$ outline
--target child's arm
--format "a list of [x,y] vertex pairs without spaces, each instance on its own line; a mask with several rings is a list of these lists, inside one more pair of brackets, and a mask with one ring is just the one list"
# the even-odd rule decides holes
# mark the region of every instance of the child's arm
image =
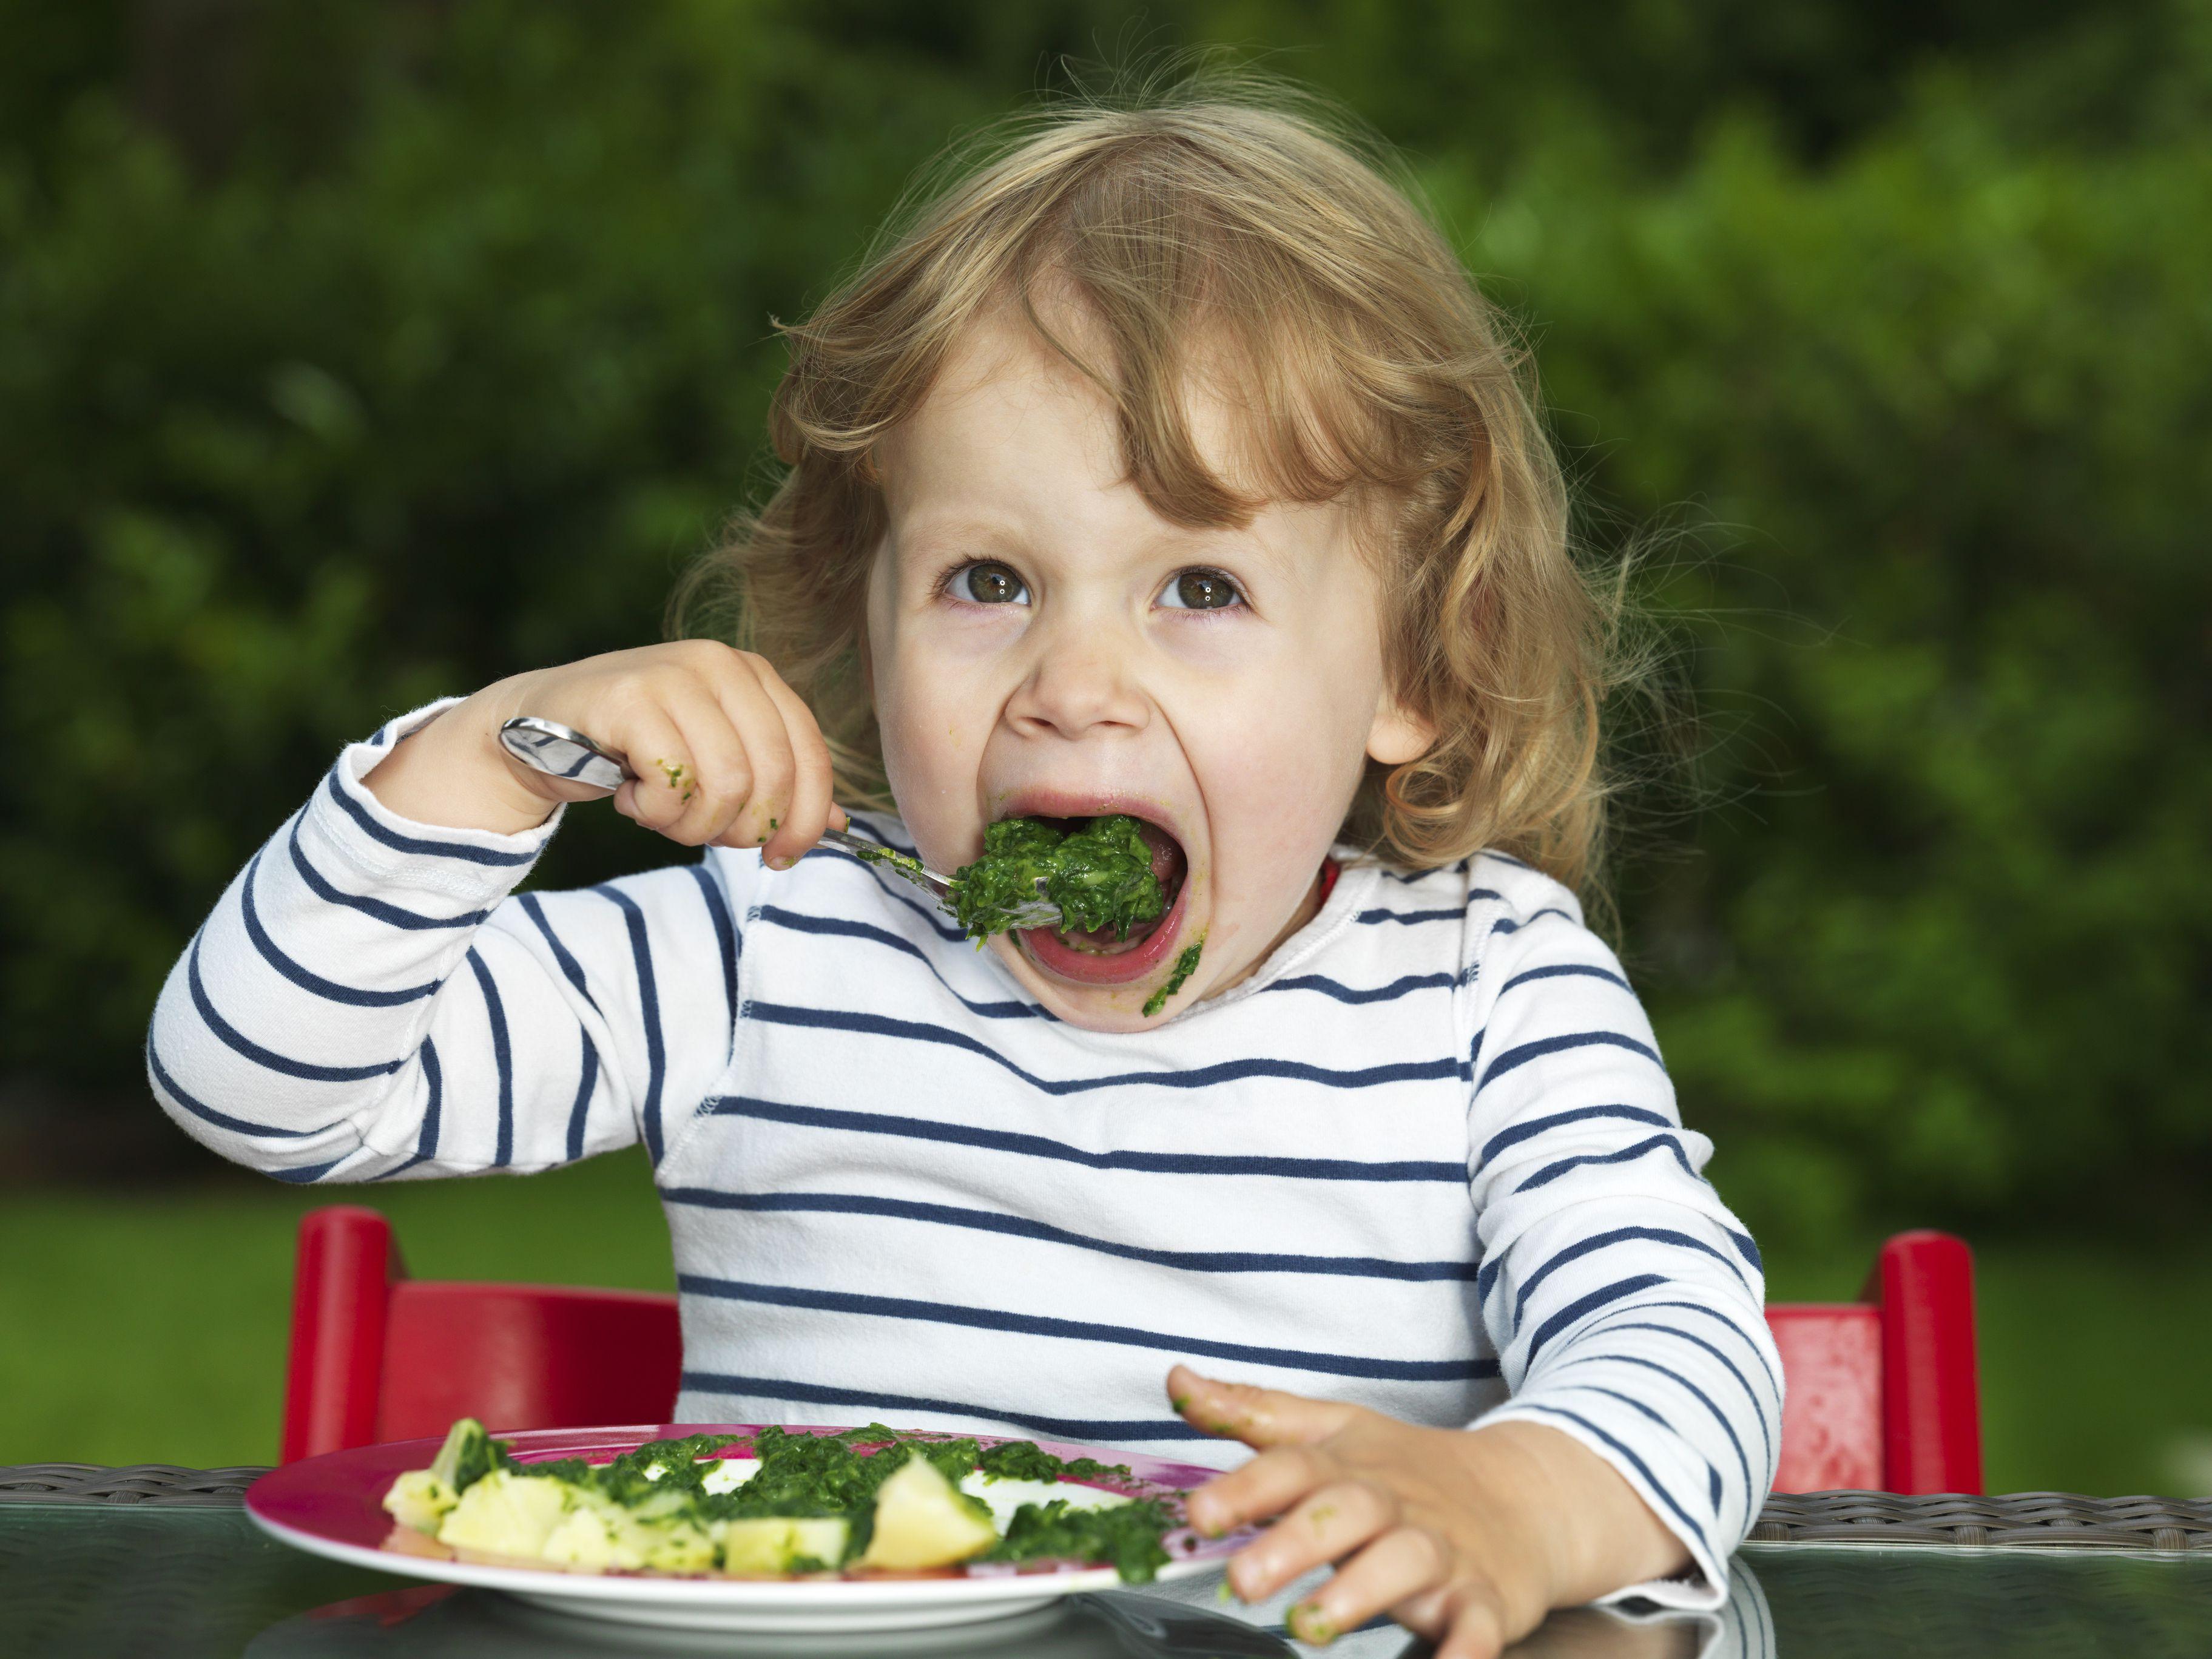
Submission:
[[1338,1559],[1340,1572],[1298,1608],[1294,1628],[1346,1630],[1383,1610],[1444,1641],[1438,1659],[1486,1655],[1532,1627],[1551,1607],[1616,1594],[1694,1565],[1705,1583],[1659,1592],[1680,1604],[1717,1602],[1725,1583],[1724,1559],[1747,1531],[1772,1478],[1781,1404],[1780,1366],[1762,1315],[1763,1282],[1753,1243],[1699,1174],[1710,1144],[1681,1128],[1648,1023],[1610,953],[1568,913],[1563,902],[1507,918],[1474,963],[1471,1174],[1484,1255],[1476,1291],[1513,1398],[1465,1431],[1423,1429],[1355,1407],[1212,1383],[1182,1371],[1170,1383],[1190,1421],[1272,1449],[1193,1498],[1194,1520],[1218,1528],[1266,1515],[1288,1515],[1232,1567],[1232,1582],[1248,1598],[1272,1593],[1314,1565]]
[[[702,1096],[726,1062],[732,1024],[739,916],[715,867],[665,869],[584,891],[509,897],[552,834],[557,809],[546,798],[528,809],[463,738],[488,739],[503,696],[620,741],[652,740],[647,715],[684,700],[633,672],[607,673],[604,659],[408,717],[346,751],[313,796],[235,879],[170,975],[149,1036],[148,1067],[158,1099],[187,1131],[223,1154],[289,1181],[343,1180],[543,1167],[643,1139],[657,1160],[678,1115]],[[742,835],[726,822],[756,797],[731,785],[726,752],[716,779],[690,784],[726,820],[696,818],[680,784],[632,787],[626,810],[677,837]],[[696,679],[683,647],[623,655]],[[633,700],[628,720],[577,696],[579,681]],[[708,732],[684,750],[687,780],[718,738]],[[402,811],[379,788],[398,773],[410,780]],[[828,802],[827,759],[809,784]]]

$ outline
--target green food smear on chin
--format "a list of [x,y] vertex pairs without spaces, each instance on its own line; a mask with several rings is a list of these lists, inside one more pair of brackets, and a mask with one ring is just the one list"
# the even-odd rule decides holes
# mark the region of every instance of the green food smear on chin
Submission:
[[1203,936],[1180,953],[1170,977],[1147,999],[1141,1012],[1146,1018],[1157,1014],[1182,986],[1194,970],[1200,958],[1203,939]]
[[1036,817],[1011,817],[986,826],[983,857],[954,872],[947,902],[963,930],[979,941],[1010,927],[1021,909],[1042,896],[1060,909],[1061,932],[1114,931],[1117,939],[1164,914],[1167,902],[1138,818],[1117,814],[1091,818],[1072,834]]

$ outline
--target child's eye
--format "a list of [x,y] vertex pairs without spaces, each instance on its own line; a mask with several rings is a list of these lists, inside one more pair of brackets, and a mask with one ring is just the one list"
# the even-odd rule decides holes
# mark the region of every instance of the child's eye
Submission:
[[1243,597],[1231,579],[1219,571],[1201,568],[1183,572],[1170,580],[1160,595],[1158,603],[1166,607],[1202,611],[1224,609],[1243,603]]
[[1016,573],[1003,564],[986,562],[969,564],[955,573],[953,586],[957,592],[973,602],[988,605],[1024,604],[1030,599],[1026,585]]

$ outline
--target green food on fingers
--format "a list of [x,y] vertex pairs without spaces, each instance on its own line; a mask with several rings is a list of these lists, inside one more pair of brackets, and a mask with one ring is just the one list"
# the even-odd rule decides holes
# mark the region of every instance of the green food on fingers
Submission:
[[1103,1480],[1130,1483],[1129,1469],[1087,1459],[1063,1461],[1029,1442],[1008,1441],[983,1450],[974,1438],[902,1434],[879,1425],[821,1437],[766,1427],[749,1442],[713,1434],[649,1443],[602,1465],[575,1459],[522,1464],[472,1418],[457,1421],[429,1468],[400,1474],[383,1501],[394,1520],[453,1548],[580,1571],[757,1577],[928,1571],[970,1560],[1073,1559],[1115,1566],[1126,1582],[1148,1582],[1168,1558],[1161,1539],[1178,1521],[1164,1503],[1084,1485],[1030,1502],[1026,1486]]
[[1161,916],[1168,904],[1139,819],[1118,813],[1091,818],[1071,834],[1036,817],[1012,817],[986,826],[983,857],[954,872],[947,901],[962,927],[978,941],[1010,927],[1022,908],[1042,896],[1059,908],[1062,932],[1112,931],[1125,939],[1131,928]]

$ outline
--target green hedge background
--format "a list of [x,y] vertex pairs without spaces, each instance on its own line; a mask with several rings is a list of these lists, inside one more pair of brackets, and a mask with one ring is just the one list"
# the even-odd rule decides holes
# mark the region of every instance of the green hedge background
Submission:
[[[1688,772],[1644,798],[1620,875],[1629,957],[1721,1188],[1776,1247],[1817,1251],[1906,1220],[1993,1237],[2155,1237],[2193,1229],[2212,1165],[2212,4],[2206,0],[1694,0],[1122,4],[1086,0],[665,0],[616,7],[519,0],[0,0],[0,702],[9,760],[0,769],[0,1146],[119,1142],[157,1122],[138,1080],[143,1028],[160,980],[218,890],[348,738],[416,702],[532,665],[653,638],[673,577],[765,472],[761,416],[782,361],[769,319],[797,316],[849,262],[912,168],[953,134],[1066,79],[1062,63],[1212,44],[1335,94],[1404,147],[1468,263],[1524,322],[1600,551],[1658,532],[1647,584],[1703,715]],[[661,844],[586,813],[539,878],[564,885],[663,860]]]

